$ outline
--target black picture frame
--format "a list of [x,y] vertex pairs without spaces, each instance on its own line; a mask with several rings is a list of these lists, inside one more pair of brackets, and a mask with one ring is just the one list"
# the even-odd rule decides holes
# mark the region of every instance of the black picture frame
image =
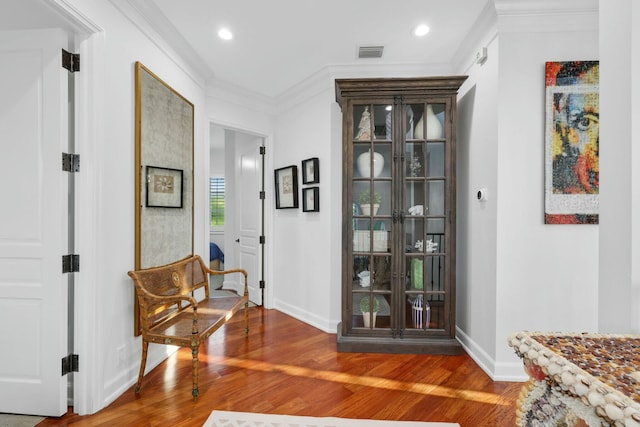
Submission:
[[310,184],[319,183],[320,181],[319,159],[317,157],[313,157],[302,161],[302,180],[303,184]]
[[298,208],[299,204],[298,197],[298,180],[297,165],[292,165],[276,169],[275,168],[274,175],[275,189],[276,209]]
[[183,208],[183,170],[152,166],[146,166],[146,207],[171,208]]
[[302,196],[303,212],[319,212],[320,208],[319,187],[307,187],[302,190]]

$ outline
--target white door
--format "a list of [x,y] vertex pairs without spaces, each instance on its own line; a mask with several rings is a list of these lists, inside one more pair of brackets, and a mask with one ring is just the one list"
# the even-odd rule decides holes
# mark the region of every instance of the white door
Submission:
[[249,299],[258,305],[262,305],[262,292],[259,285],[261,279],[260,268],[261,263],[260,256],[261,212],[261,205],[259,195],[261,190],[262,176],[262,161],[260,153],[261,138],[256,137],[250,139],[245,143],[238,144],[239,160],[240,169],[238,174],[239,178],[238,223],[238,241],[239,261],[241,268],[247,270],[249,285]]
[[67,100],[68,72],[61,67],[61,49],[67,47],[66,34],[57,30],[0,32],[0,142],[1,146],[0,165],[0,323],[1,350],[0,355],[0,412],[55,416],[65,414],[67,407],[67,378],[61,375],[61,360],[67,349],[67,279],[61,272],[61,258],[65,251],[68,239],[67,176],[61,169],[61,154],[68,145]]

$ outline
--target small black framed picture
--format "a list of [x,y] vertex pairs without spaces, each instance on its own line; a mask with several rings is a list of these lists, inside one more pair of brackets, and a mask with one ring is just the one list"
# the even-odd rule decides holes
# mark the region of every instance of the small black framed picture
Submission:
[[298,208],[298,185],[297,166],[293,165],[274,170],[275,177],[276,209],[294,208]]
[[307,188],[303,188],[302,192],[303,204],[303,212],[319,212],[320,208],[319,193],[319,187],[309,187]]
[[320,182],[319,167],[319,160],[316,156],[302,161],[302,180],[303,184],[312,184]]
[[146,166],[146,207],[183,208],[183,170],[151,166]]

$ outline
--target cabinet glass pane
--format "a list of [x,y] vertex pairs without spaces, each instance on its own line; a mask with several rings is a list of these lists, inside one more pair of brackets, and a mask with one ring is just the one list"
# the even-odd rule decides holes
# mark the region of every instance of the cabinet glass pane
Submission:
[[424,108],[424,104],[420,103],[421,104],[411,104],[406,106],[405,111],[405,124],[406,134],[405,136],[407,140],[418,139],[422,139],[422,131],[423,127],[421,119],[423,116]]
[[424,203],[425,199],[424,195],[425,189],[425,183],[421,180],[416,181],[407,181],[405,185],[404,209],[405,215],[423,215],[430,213]]
[[426,166],[427,177],[440,177],[445,176],[445,144],[441,142],[429,142],[427,145],[427,168]]
[[445,240],[445,220],[442,218],[429,218],[427,221],[427,226],[426,237],[427,243],[424,248],[427,253],[446,253]]
[[413,123],[413,131],[411,135],[407,135],[407,139],[428,140],[436,140],[446,138],[445,104],[436,103],[438,104],[412,104],[407,107],[407,114],[411,114],[411,123]]
[[364,224],[359,224],[366,222],[360,219],[356,219],[356,229],[353,230],[353,252],[390,252],[390,234],[391,224],[390,220],[384,220],[376,219],[374,222],[374,228],[372,231],[369,227],[369,220]]
[[380,177],[387,178],[391,178],[391,143],[374,143],[372,152],[372,145],[368,143],[355,143],[353,149],[353,178],[376,178]]
[[410,178],[421,177],[425,177],[424,144],[422,143],[409,142],[405,144],[405,151],[406,165],[405,176]]
[[404,221],[405,245],[405,252],[409,253],[414,252],[422,252],[423,248],[425,232],[424,227],[424,219],[421,217],[418,218],[410,216],[406,216]]
[[392,120],[391,113],[392,115],[391,105],[373,105],[373,112],[374,134],[376,140],[386,140],[390,141],[392,138]]
[[377,328],[389,328],[391,311],[390,306],[390,295],[386,294],[375,294],[370,292],[360,293],[353,294],[352,321],[352,327]]
[[436,180],[428,182],[428,215],[443,215],[445,211],[445,184],[444,180]]
[[371,119],[371,111],[369,105],[356,105],[353,109],[353,141],[371,141],[373,133],[373,123]]
[[391,291],[391,264],[391,256],[375,255],[372,257],[371,278],[371,286],[373,290],[380,291]]
[[353,181],[353,187],[354,203],[353,210],[356,216],[389,216],[391,211],[391,181],[374,181],[372,190],[371,181]]
[[416,293],[409,293],[406,295],[405,324],[405,329],[412,329],[422,330],[433,329],[445,329],[445,315],[444,308],[445,296],[440,294]]

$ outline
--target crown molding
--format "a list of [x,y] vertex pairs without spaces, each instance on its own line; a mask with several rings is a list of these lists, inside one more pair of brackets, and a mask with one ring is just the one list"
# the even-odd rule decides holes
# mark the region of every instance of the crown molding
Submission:
[[498,18],[498,32],[549,32],[558,31],[562,32],[593,31],[598,29],[599,11],[598,0],[493,0]]
[[206,88],[206,96],[210,99],[215,99],[255,111],[271,115],[276,113],[277,109],[276,100],[234,84],[211,77],[207,83]]
[[109,0],[118,11],[133,24],[154,44],[199,85],[203,86],[212,72],[207,65],[152,1],[148,0]]
[[476,62],[476,54],[482,47],[486,47],[497,37],[498,31],[498,17],[493,2],[489,0],[480,14],[461,43],[458,49],[454,55],[451,62],[456,73],[465,74]]
[[83,34],[91,34],[104,32],[102,28],[90,19],[67,0],[52,0],[45,2],[44,0],[42,3],[61,16],[73,29],[76,33]]

